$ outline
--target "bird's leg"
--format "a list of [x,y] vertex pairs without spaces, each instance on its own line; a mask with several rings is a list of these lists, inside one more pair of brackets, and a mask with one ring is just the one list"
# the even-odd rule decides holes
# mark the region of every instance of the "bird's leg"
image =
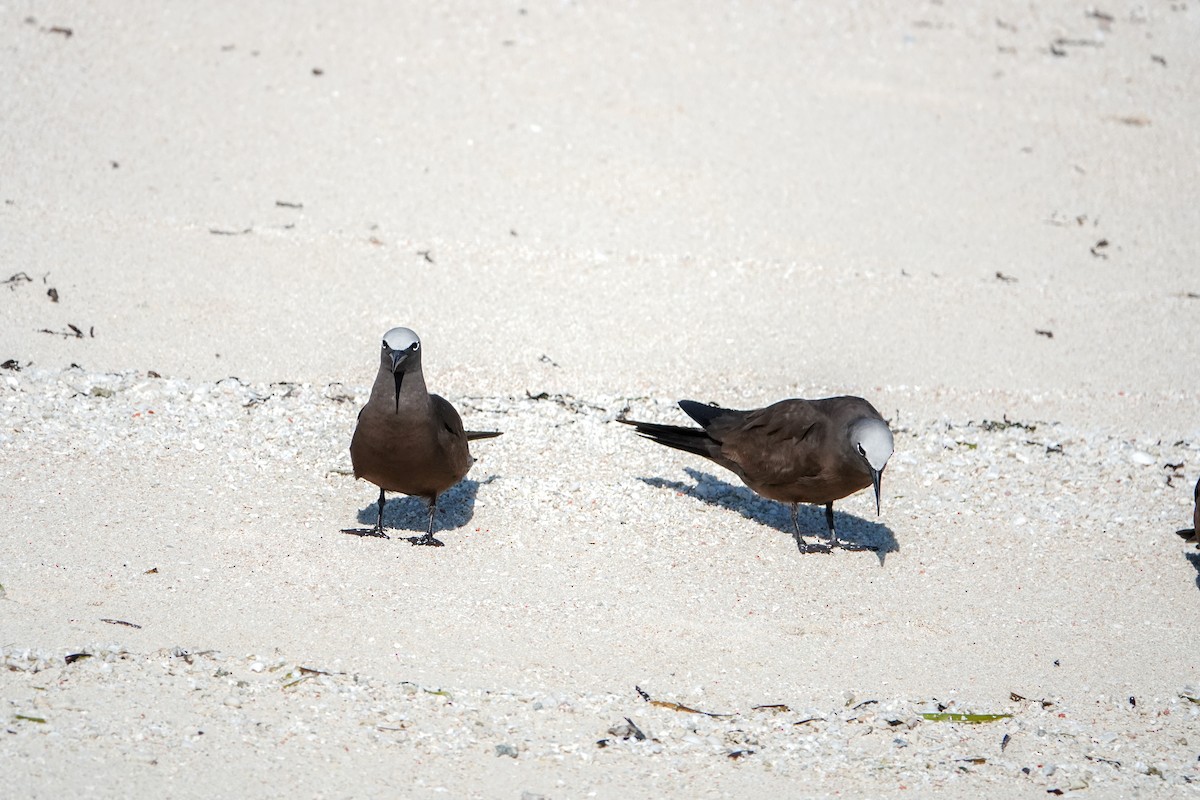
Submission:
[[804,554],[811,553],[825,553],[832,552],[830,548],[824,545],[807,543],[803,540],[798,523],[798,503],[794,502],[791,505],[791,518],[793,526],[794,536],[799,552]]
[[840,541],[836,533],[832,506],[832,502],[826,503],[826,519],[829,532],[829,547],[831,552],[834,548],[839,548],[851,551],[874,551],[876,548],[857,543]]
[[383,520],[384,506],[386,501],[384,489],[381,489],[378,504],[378,514],[377,521],[374,527],[370,529],[352,528],[342,529],[343,533],[351,534],[362,537],[368,536],[386,538],[391,538],[383,531]]
[[386,538],[391,538],[383,531],[383,521],[384,507],[386,502],[385,491],[381,487],[378,503],[378,515],[376,524],[371,530],[368,535]]
[[444,543],[434,537],[433,533],[436,510],[437,496],[435,495],[430,499],[429,506],[429,520],[427,532],[423,537],[409,537],[410,543],[414,545],[435,546],[442,547]]
[[790,513],[793,530],[794,538],[799,549],[803,551],[806,546],[799,529],[798,520],[798,504],[794,502],[790,504]]

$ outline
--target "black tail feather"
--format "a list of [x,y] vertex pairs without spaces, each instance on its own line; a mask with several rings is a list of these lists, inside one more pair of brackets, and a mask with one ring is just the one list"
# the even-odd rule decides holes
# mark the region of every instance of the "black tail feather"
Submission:
[[690,400],[679,400],[678,405],[685,413],[703,427],[707,428],[712,422],[717,417],[730,412],[730,410],[713,405]]
[[710,448],[714,442],[702,429],[620,419],[622,423],[634,426],[636,432],[643,437],[660,444],[711,459]]

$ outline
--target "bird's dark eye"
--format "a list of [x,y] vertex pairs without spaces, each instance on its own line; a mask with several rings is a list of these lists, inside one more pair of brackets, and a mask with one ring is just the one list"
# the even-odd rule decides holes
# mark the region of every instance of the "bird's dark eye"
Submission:
[[410,346],[410,350],[416,352],[419,348],[419,342],[415,342]]
[[865,457],[865,450],[861,444],[858,444],[857,447],[859,454]]

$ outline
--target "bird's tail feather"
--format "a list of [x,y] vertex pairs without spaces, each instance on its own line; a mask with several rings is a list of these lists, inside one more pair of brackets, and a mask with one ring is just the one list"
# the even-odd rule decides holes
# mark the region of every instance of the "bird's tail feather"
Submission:
[[681,400],[677,403],[683,411],[700,425],[706,428],[711,424],[714,419],[725,414],[737,413],[715,405],[689,400]]
[[710,447],[713,441],[702,429],[621,419],[620,422],[633,426],[638,434],[657,443],[711,459]]

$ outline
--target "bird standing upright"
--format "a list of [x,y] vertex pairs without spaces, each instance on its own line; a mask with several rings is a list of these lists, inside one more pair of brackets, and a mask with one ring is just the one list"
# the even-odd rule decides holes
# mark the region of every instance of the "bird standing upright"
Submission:
[[[834,524],[832,502],[873,485],[879,514],[881,476],[894,448],[893,436],[885,421],[872,405],[860,397],[844,396],[814,400],[788,399],[759,410],[737,411],[687,400],[679,401],[679,407],[702,427],[696,428],[623,420],[644,437],[664,445],[703,456],[734,472],[748,487],[761,496],[790,504],[794,535],[801,552],[831,552],[835,546],[858,550],[869,548],[839,542]],[[806,544],[801,537],[797,517],[797,503],[825,504],[829,541],[827,546]]]
[[368,401],[360,411],[350,447],[354,475],[380,487],[377,523],[366,535],[388,538],[383,529],[383,515],[387,490],[424,498],[429,503],[429,524],[425,536],[409,538],[411,544],[442,546],[433,534],[438,496],[463,479],[474,462],[467,443],[472,440],[499,436],[500,432],[465,431],[459,414],[447,400],[427,391],[421,364],[421,344],[417,334],[408,328],[396,327],[384,334],[378,372]]

